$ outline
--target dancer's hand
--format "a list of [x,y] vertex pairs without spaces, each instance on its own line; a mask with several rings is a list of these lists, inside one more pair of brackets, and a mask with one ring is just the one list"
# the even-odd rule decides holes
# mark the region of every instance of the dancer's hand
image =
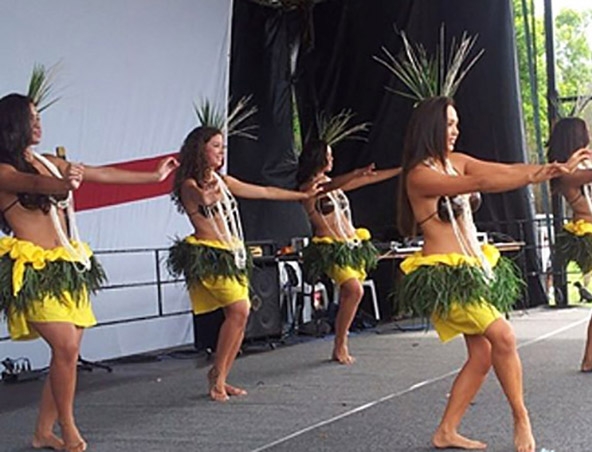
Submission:
[[168,157],[161,160],[158,164],[156,171],[157,177],[157,181],[160,182],[164,181],[169,175],[173,171],[179,167],[179,162],[173,157]]
[[77,163],[69,163],[66,169],[65,180],[68,185],[70,190],[77,190],[80,186],[82,182],[84,174],[84,165]]
[[566,164],[556,162],[552,162],[543,165],[534,173],[529,176],[530,182],[534,184],[541,183],[554,178],[559,177],[566,174],[569,174],[570,170]]
[[218,180],[213,178],[206,182],[200,184],[196,184],[196,189],[201,199],[201,203],[206,206],[212,205],[217,202],[221,199],[221,189]]
[[588,168],[590,168],[592,157],[592,151],[587,148],[581,148],[573,153],[565,164],[567,166],[569,173],[575,171],[580,165],[582,162]]
[[355,175],[356,177],[375,176],[377,175],[375,168],[375,163],[371,163],[365,167],[359,168],[355,170],[354,169]]
[[308,199],[313,198],[321,194],[325,191],[324,188],[325,182],[321,180],[316,180],[318,181],[313,181],[310,185],[304,192],[306,194],[307,198]]

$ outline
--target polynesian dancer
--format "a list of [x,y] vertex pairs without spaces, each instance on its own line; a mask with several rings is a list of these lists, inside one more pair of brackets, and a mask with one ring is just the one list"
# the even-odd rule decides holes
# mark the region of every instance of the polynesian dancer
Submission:
[[385,58],[375,58],[405,84],[411,94],[400,93],[417,101],[407,128],[404,144],[399,196],[398,219],[400,232],[406,236],[416,235],[419,224],[424,241],[421,251],[402,262],[401,269],[405,275],[398,291],[398,306],[404,311],[430,318],[441,340],[445,342],[462,333],[469,356],[453,384],[444,414],[432,438],[433,445],[438,448],[484,449],[487,444],[460,436],[458,429],[463,416],[493,366],[511,408],[514,422],[514,448],[520,452],[535,452],[535,443],[528,413],[524,403],[521,364],[517,351],[513,329],[500,313],[508,310],[519,295],[521,283],[512,264],[501,257],[495,248],[479,245],[471,211],[478,203],[478,192],[501,192],[548,180],[571,171],[590,154],[584,151],[574,154],[566,164],[553,163],[544,165],[518,164],[501,164],[479,160],[453,150],[459,134],[457,113],[452,98],[463,79],[482,54],[483,50],[467,61],[476,39],[464,33],[459,41],[453,40],[449,55],[445,58],[444,31],[442,27],[435,56],[429,54],[421,44],[413,44],[402,31],[404,52],[395,57],[384,48]]
[[483,383],[492,365],[509,402],[514,421],[514,445],[518,452],[535,452],[535,442],[523,396],[521,364],[512,327],[500,313],[509,310],[520,294],[521,283],[514,265],[500,255],[494,247],[478,243],[471,211],[472,199],[475,207],[476,192],[501,192],[544,181],[570,172],[584,159],[591,155],[587,150],[576,153],[564,164],[553,163],[544,165],[518,164],[504,164],[482,161],[453,150],[459,134],[457,113],[451,97],[433,97],[420,102],[413,111],[405,137],[398,216],[401,232],[407,236],[415,234],[418,224],[424,237],[423,249],[400,264],[404,275],[398,298],[400,308],[404,311],[430,318],[441,340],[445,342],[460,334],[464,335],[469,357],[453,384],[443,417],[431,440],[436,448],[484,449],[487,444],[460,436],[458,429],[464,413]]
[[[213,366],[208,373],[209,395],[213,401],[226,401],[231,396],[248,394],[245,389],[234,387],[227,382],[227,378],[242,343],[250,309],[249,292],[249,273],[251,259],[244,243],[241,221],[235,196],[241,198],[292,201],[304,201],[319,192],[316,184],[307,193],[270,186],[261,186],[243,182],[229,175],[219,174],[224,165],[225,149],[222,124],[207,125],[208,121],[206,116],[200,116],[203,124],[191,131],[185,139],[180,151],[180,167],[176,174],[172,197],[180,212],[186,213],[195,233],[183,239],[176,241],[170,249],[168,264],[169,271],[176,277],[184,277],[195,314],[202,314],[222,308],[225,317],[219,332]],[[236,129],[229,123],[228,136]]]
[[[76,369],[83,329],[96,323],[89,299],[89,292],[97,291],[106,276],[87,245],[80,241],[75,221],[72,192],[84,180],[102,183],[146,183],[163,181],[176,166],[176,160],[168,158],[159,163],[157,171],[144,173],[125,171],[107,167],[93,167],[69,163],[60,158],[37,154],[33,149],[41,140],[41,126],[38,112],[31,98],[18,94],[10,94],[0,100],[0,225],[7,236],[0,239],[0,309],[6,318],[10,335],[13,340],[26,340],[41,337],[47,342],[51,350],[49,374],[44,386],[32,446],[36,448],[48,448],[78,452],[86,450],[87,445],[76,425],[74,418],[74,400],[76,381]],[[56,421],[60,426],[61,438],[53,434]]]
[[[584,281],[588,280],[592,274],[592,161],[583,161],[574,173],[552,180],[552,188],[564,197],[572,211],[572,219],[563,225],[563,230],[557,234],[555,245],[555,256],[564,265],[571,261],[577,265],[584,277]],[[586,122],[582,119],[577,117],[567,117],[561,119],[554,125],[548,147],[548,160],[567,161],[573,154],[590,145],[590,137]],[[592,318],[588,324],[587,337],[584,354],[580,368],[582,372],[592,372]]]
[[[327,175],[333,168],[333,156],[332,147],[342,139],[360,130],[365,130],[366,123],[346,129],[352,113],[342,112],[333,118],[321,122],[320,133],[321,139],[309,141],[304,147],[299,158],[297,181],[302,190],[306,191],[319,182],[323,185],[323,193],[303,203],[314,231],[314,236],[308,246],[303,249],[304,280],[313,285],[324,275],[328,275],[339,289],[339,305],[335,325],[335,335],[332,359],[342,364],[352,364],[354,360],[349,351],[348,342],[348,333],[363,295],[362,283],[367,276],[367,272],[377,266],[378,252],[371,242],[370,232],[364,228],[354,228],[352,221],[349,201],[344,192],[386,180],[400,174],[400,168],[376,170],[373,164],[336,177],[332,179]],[[322,126],[323,124],[339,124],[338,128]]]

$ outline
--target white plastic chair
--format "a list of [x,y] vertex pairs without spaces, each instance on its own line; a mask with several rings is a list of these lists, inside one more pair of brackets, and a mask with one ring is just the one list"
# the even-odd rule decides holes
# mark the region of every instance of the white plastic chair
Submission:
[[[372,279],[366,279],[362,284],[362,288],[369,288],[371,296],[374,313],[374,318],[378,321],[380,321],[380,312],[378,302],[377,294],[374,282]],[[334,284],[334,303],[338,305],[339,299],[339,286],[336,284]]]

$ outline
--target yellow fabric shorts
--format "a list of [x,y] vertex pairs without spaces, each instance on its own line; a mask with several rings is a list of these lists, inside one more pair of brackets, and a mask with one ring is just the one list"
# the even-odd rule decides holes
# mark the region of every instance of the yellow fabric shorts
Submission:
[[59,300],[53,296],[49,296],[42,300],[36,302],[25,312],[17,312],[13,309],[9,310],[8,321],[8,328],[10,336],[13,340],[29,340],[38,338],[39,334],[36,331],[30,324],[30,322],[46,323],[53,322],[63,322],[86,328],[95,325],[97,322],[91,307],[87,292],[76,302],[69,293],[63,293],[64,300]]
[[362,282],[366,279],[366,273],[364,269],[358,269],[351,267],[343,267],[335,266],[326,274],[335,281],[337,285],[341,285],[348,280],[354,278]]
[[[430,319],[441,341],[446,342],[461,334],[474,335],[483,334],[492,323],[502,316],[498,309],[488,302],[484,301],[479,303],[461,305],[457,303],[452,303],[450,310],[445,317],[433,313]],[[467,256],[458,253],[438,254],[423,256],[420,251],[404,260],[401,264],[401,268],[405,275],[425,265],[442,265],[455,266],[465,264],[479,266],[479,261],[475,257]],[[491,245],[485,243],[482,247],[482,252],[489,263],[493,268],[500,259],[500,253],[498,249]]]
[[[39,337],[38,333],[31,327],[30,322],[48,323],[53,322],[62,322],[71,323],[80,327],[89,327],[97,324],[86,290],[79,300],[74,300],[70,293],[64,292],[62,301],[53,296],[46,296],[43,300],[33,301],[26,312],[17,312],[13,307],[8,309],[7,317],[9,334],[13,340],[29,340]],[[0,242],[0,256],[8,255],[14,261],[12,279],[13,290],[15,295],[23,288],[24,280],[25,265],[29,264],[36,270],[43,270],[47,263],[61,260],[75,263],[75,260],[64,247],[45,249],[31,242],[11,237],[1,237]],[[75,248],[85,250],[87,255],[91,256],[92,252],[86,243],[72,243]]]
[[219,308],[222,308],[239,301],[244,300],[249,301],[249,291],[248,282],[246,278],[239,280],[235,278],[213,276],[203,279],[200,283],[190,286],[189,293],[194,314],[202,314],[213,311]]
[[448,342],[456,336],[460,334],[473,335],[479,335],[484,334],[488,327],[495,321],[502,316],[500,312],[494,306],[489,303],[479,303],[462,306],[456,303],[453,303],[447,317],[442,317],[435,314],[431,315],[431,322],[439,337],[442,342]]
[[[366,279],[367,275],[365,270],[362,268],[359,269],[351,267],[344,267],[334,266],[331,270],[327,272],[327,276],[328,276],[335,281],[337,285],[341,285],[348,280],[354,278],[362,282]],[[355,238],[362,240],[370,240],[371,238],[370,232],[364,228],[357,228],[355,231]],[[312,243],[334,243],[340,241],[330,237],[324,237],[316,236],[312,238]]]

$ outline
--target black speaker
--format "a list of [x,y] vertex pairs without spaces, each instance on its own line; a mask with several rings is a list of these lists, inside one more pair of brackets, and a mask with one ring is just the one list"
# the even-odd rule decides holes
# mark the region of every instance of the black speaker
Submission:
[[[264,258],[259,259],[255,258],[250,283],[249,297],[251,302],[251,309],[245,332],[245,340],[250,341],[279,337],[282,333],[282,319],[280,307],[279,270],[277,262]],[[197,351],[205,350],[209,352],[215,351],[220,328],[224,320],[224,314],[222,308],[212,312],[193,316],[194,336],[194,345]]]
[[215,351],[220,328],[224,320],[224,314],[222,309],[218,309],[208,313],[196,315],[193,316],[194,340],[195,349],[199,351],[204,350],[210,353]]
[[251,310],[245,333],[245,340],[253,340],[264,339],[281,336],[282,332],[282,319],[280,305],[279,270],[277,262],[273,261],[261,260],[255,259],[250,282],[250,292]]

